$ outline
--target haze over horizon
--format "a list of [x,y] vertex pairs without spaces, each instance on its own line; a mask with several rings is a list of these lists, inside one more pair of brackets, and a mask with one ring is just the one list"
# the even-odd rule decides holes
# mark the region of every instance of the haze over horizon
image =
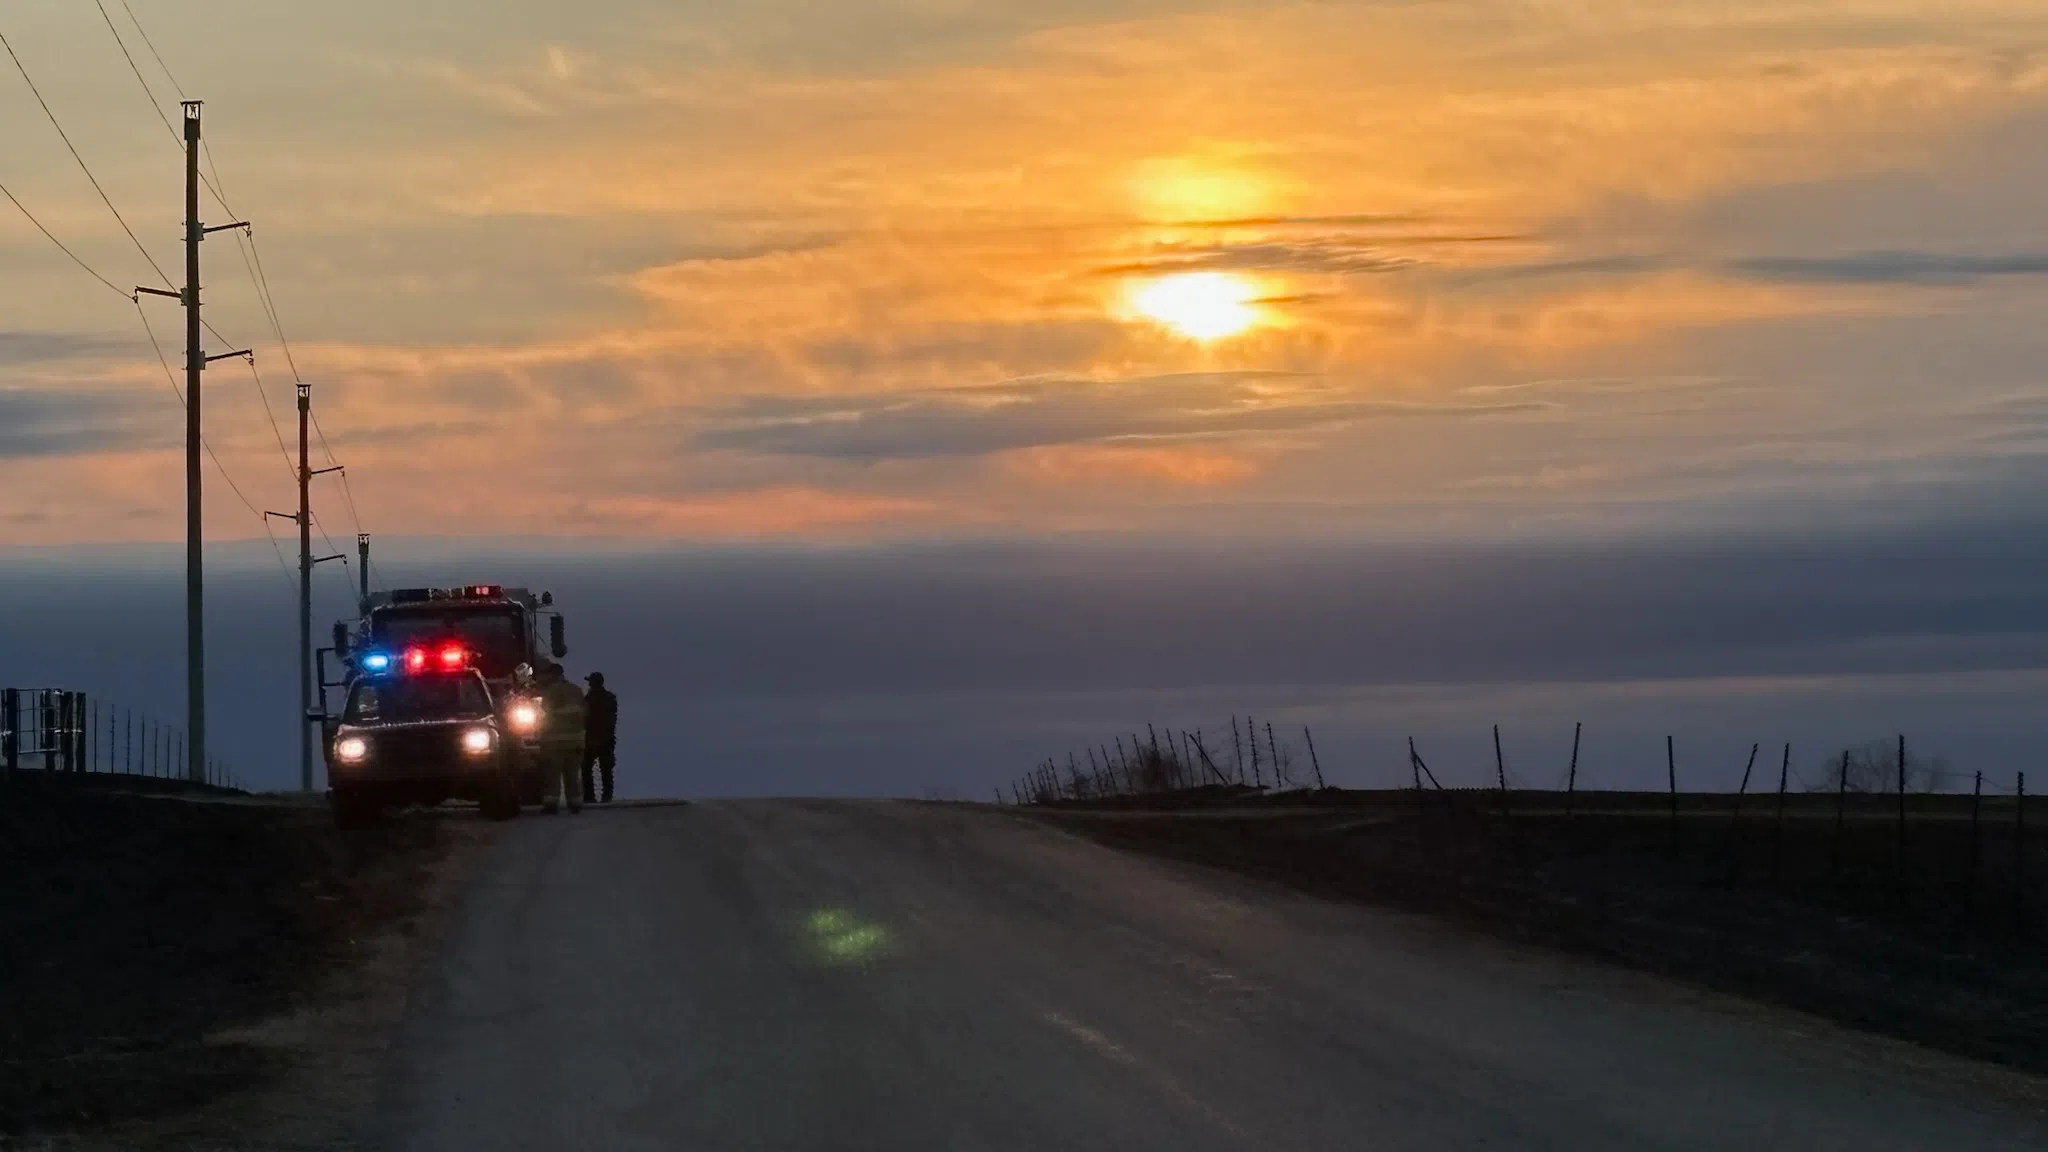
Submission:
[[[301,6],[136,0],[107,9],[157,98],[202,97],[222,195],[254,224],[289,363],[231,235],[207,243],[207,317],[257,358],[271,409],[286,416],[295,364],[351,486],[317,490],[323,536],[375,532],[386,584],[492,579],[571,591],[575,657],[629,670],[643,711],[700,726],[706,762],[754,764],[772,790],[825,787],[838,776],[763,760],[832,755],[789,729],[809,715],[847,742],[842,772],[877,789],[970,788],[1132,722],[1212,723],[1244,706],[1329,725],[1338,756],[1371,763],[1409,717],[1480,735],[1497,714],[1570,729],[1569,683],[1708,741],[1864,739],[1914,714],[1939,750],[2008,778],[2041,738],[2038,514],[2048,483],[2048,215],[2048,8],[2021,0],[1460,4],[859,0],[842,4],[499,0]],[[85,275],[10,205],[0,208],[0,585],[0,682],[61,678],[175,714],[177,615],[160,615],[182,522],[182,417],[132,305]],[[57,0],[21,0],[0,30],[156,263],[176,258],[181,162],[98,11]],[[264,765],[289,749],[290,603],[258,521],[209,465],[208,531],[226,565],[213,601],[223,738]],[[0,68],[0,184],[118,287],[156,282],[11,67]],[[291,476],[248,369],[223,361],[207,373],[209,443],[256,510],[292,507]],[[1034,643],[1086,639],[1082,621],[1113,646],[1060,659]],[[729,768],[704,768],[673,786],[742,792]],[[346,609],[343,571],[327,567],[321,622]],[[143,303],[175,363],[175,305]],[[1651,706],[1646,685],[1684,683],[1687,708]],[[1264,647],[1207,622],[1242,611]]]

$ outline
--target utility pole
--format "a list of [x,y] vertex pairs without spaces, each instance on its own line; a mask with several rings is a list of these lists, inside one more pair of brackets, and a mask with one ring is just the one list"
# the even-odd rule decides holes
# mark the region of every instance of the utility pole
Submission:
[[359,614],[367,614],[370,586],[370,533],[359,532],[357,538],[359,561]]
[[265,515],[293,521],[299,529],[299,664],[300,706],[299,711],[301,791],[311,792],[313,785],[313,746],[311,720],[314,687],[313,678],[311,577],[316,564],[343,558],[340,553],[315,558],[311,550],[310,480],[315,476],[342,470],[339,466],[316,470],[310,468],[309,453],[310,385],[302,381],[296,388],[298,424],[298,510],[296,515],[270,512]]
[[248,350],[206,355],[202,340],[199,245],[206,234],[231,228],[246,228],[244,221],[206,228],[199,219],[199,161],[202,101],[182,101],[183,131],[186,153],[185,213],[186,282],[181,292],[139,286],[136,293],[180,299],[186,311],[186,467],[187,771],[191,779],[204,782],[207,764],[204,659],[204,611],[202,539],[202,373],[209,362],[236,357],[254,359]]
[[186,260],[187,380],[186,460],[187,514],[187,610],[188,768],[203,783],[207,760],[204,655],[202,527],[202,438],[201,381],[206,359],[202,342],[200,300],[200,243],[204,235],[199,217],[198,179],[202,105],[197,102],[182,103],[186,161]]

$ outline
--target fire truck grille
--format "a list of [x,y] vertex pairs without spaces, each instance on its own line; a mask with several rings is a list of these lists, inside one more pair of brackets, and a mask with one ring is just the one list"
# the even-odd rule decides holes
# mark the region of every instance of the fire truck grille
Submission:
[[452,725],[423,728],[379,731],[372,738],[373,755],[379,763],[441,762],[460,755],[460,728]]

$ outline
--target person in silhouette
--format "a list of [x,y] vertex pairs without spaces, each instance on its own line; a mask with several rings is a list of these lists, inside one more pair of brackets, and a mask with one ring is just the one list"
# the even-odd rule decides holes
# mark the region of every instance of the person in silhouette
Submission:
[[[605,688],[605,678],[602,672],[592,672],[585,678],[589,686],[585,699],[585,722],[581,776],[584,801],[609,803],[613,800],[616,747],[617,697]],[[601,771],[601,797],[593,788],[593,766]]]
[[583,693],[565,677],[561,665],[550,661],[539,667],[537,679],[545,717],[540,736],[545,796],[543,811],[550,813],[557,811],[557,797],[566,802],[571,813],[581,812],[583,797],[575,790],[577,766],[582,762],[586,711]]

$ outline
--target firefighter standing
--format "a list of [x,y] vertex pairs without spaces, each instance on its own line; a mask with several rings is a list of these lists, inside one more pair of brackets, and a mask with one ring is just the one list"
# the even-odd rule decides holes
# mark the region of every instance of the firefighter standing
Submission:
[[[601,672],[592,672],[586,678],[589,687],[586,697],[584,740],[581,762],[582,795],[586,803],[600,802],[609,804],[613,798],[616,751],[617,699],[605,687],[605,678]],[[601,796],[593,788],[593,765],[601,771]]]
[[545,714],[539,740],[545,792],[543,811],[551,813],[557,810],[558,798],[566,802],[571,813],[581,812],[582,797],[576,790],[576,773],[582,760],[585,723],[585,704],[582,691],[566,679],[560,664],[548,661],[540,669],[540,698]]

